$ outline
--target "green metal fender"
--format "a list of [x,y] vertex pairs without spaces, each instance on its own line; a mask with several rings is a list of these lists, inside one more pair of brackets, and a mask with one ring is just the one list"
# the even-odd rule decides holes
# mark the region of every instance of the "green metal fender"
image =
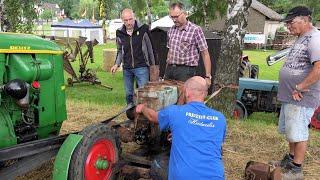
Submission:
[[68,171],[72,154],[75,149],[83,137],[82,135],[74,134],[70,134],[64,142],[59,150],[55,160],[53,174],[53,180],[67,180],[68,178]]

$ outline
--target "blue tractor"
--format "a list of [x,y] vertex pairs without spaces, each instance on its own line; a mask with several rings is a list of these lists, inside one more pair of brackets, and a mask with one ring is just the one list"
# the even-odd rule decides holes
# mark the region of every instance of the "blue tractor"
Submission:
[[263,80],[248,78],[239,78],[239,88],[237,94],[237,103],[234,112],[234,117],[241,119],[245,118],[254,112],[279,112],[280,110],[281,104],[277,101],[278,81],[267,80]]

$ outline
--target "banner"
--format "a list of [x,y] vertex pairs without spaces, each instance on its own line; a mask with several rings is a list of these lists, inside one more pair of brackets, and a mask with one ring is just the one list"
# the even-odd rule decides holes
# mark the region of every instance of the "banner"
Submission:
[[263,34],[245,34],[244,41],[244,43],[259,44],[265,44],[266,42],[266,36]]

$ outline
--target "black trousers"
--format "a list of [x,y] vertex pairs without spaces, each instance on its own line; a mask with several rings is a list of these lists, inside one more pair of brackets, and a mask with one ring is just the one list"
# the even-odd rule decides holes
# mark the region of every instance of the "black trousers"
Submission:
[[192,66],[178,65],[172,65],[168,64],[166,68],[165,73],[164,79],[170,79],[175,80],[184,81],[184,82],[190,78],[196,75],[196,66]]

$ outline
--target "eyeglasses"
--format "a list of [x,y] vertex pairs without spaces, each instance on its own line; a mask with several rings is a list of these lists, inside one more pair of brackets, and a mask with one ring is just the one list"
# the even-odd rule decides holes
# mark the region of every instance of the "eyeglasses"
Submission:
[[170,16],[171,19],[178,19],[179,18],[182,13],[183,15],[183,12],[181,12],[181,13],[175,16]]
[[291,26],[297,22],[299,21],[295,20],[297,18],[295,18],[291,20],[286,22],[285,25],[286,26]]

